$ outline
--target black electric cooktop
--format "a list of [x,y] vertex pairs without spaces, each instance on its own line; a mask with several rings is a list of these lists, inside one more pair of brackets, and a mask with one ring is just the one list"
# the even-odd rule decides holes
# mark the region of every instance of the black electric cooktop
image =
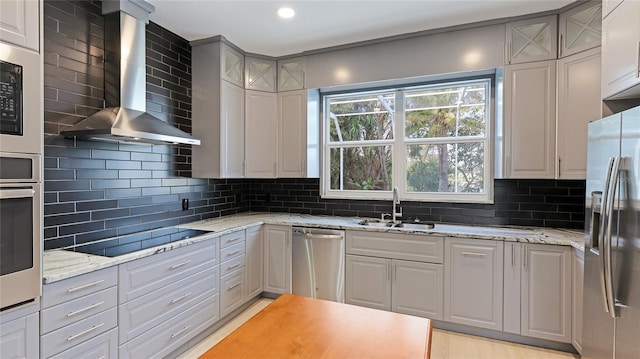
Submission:
[[165,227],[147,231],[133,233],[111,238],[85,245],[79,245],[72,248],[68,248],[68,250],[101,256],[112,257],[123,255],[144,249],[150,248],[166,244],[211,233],[212,231],[189,229],[175,226],[177,227]]

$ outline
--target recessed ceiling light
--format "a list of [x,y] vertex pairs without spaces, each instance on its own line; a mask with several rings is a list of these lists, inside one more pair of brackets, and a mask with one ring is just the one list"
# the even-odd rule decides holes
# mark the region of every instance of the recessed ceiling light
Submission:
[[277,14],[282,18],[290,18],[294,17],[295,13],[296,12],[292,9],[288,7],[282,7],[277,10]]

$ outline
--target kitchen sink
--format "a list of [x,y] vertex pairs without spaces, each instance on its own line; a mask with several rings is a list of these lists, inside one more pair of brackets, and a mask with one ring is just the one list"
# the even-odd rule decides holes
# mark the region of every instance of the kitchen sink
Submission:
[[434,228],[435,224],[434,223],[426,222],[401,222],[403,223],[395,224],[394,227],[401,228],[409,229],[426,230],[430,230]]
[[375,219],[366,219],[359,222],[357,223],[364,226],[375,227],[391,227],[394,225],[391,221],[387,220]]
[[409,229],[422,230],[430,230],[434,228],[435,224],[430,222],[412,221],[405,221],[398,223],[394,223],[390,220],[372,219],[366,219],[357,223],[364,226],[373,227],[388,227]]

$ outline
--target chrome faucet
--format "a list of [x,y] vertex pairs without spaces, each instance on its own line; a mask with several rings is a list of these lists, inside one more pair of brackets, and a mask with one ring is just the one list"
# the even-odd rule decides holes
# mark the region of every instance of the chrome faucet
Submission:
[[392,214],[392,221],[397,224],[398,220],[398,219],[402,217],[402,208],[400,207],[399,211],[396,206],[400,204],[400,202],[398,194],[398,187],[394,186],[393,190],[393,194],[392,207],[393,207]]

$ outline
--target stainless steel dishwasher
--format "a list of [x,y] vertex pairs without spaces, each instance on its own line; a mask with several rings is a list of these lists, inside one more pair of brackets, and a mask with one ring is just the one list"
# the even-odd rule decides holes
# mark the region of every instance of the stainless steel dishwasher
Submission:
[[344,271],[345,249],[344,231],[314,228],[293,227],[292,254],[292,294],[339,302],[344,302]]

